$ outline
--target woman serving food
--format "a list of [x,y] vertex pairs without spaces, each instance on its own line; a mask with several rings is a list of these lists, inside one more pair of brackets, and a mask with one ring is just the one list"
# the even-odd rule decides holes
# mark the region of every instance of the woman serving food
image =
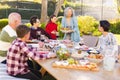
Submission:
[[66,39],[71,40],[75,42],[79,42],[80,40],[80,34],[78,26],[77,19],[75,17],[74,11],[71,7],[67,7],[64,11],[64,17],[62,19],[62,26],[61,30],[64,34],[65,32],[64,39]]

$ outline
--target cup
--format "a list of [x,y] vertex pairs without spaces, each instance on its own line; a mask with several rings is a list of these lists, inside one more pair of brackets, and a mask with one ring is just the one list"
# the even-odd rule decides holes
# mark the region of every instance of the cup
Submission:
[[36,34],[38,40],[40,40],[41,36],[41,31],[37,31]]

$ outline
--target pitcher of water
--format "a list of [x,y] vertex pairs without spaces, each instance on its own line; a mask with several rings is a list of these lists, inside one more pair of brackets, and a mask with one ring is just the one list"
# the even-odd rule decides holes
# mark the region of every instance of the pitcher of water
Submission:
[[110,46],[106,48],[104,52],[103,66],[104,69],[108,71],[113,71],[114,69],[116,57],[116,51],[115,46]]

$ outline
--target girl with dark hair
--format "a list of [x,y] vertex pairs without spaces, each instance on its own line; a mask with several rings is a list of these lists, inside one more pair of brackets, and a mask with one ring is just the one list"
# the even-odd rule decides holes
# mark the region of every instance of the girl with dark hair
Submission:
[[50,16],[50,18],[48,24],[46,26],[46,31],[50,36],[52,39],[56,40],[57,38],[57,33],[58,35],[56,20],[57,22],[57,17],[54,15]]

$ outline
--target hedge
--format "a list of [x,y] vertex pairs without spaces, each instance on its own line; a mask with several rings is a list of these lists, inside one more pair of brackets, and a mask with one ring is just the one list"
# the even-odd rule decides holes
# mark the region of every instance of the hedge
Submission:
[[[78,26],[80,31],[80,35],[81,35],[85,34],[90,35],[88,34],[98,36],[102,34],[98,31],[98,21],[92,17],[90,16],[79,16],[77,17],[78,21]],[[109,21],[111,24],[110,31],[115,34],[120,34],[120,19],[117,19],[113,20],[109,20]],[[5,26],[8,24],[8,19],[0,19],[0,30]],[[60,37],[61,39],[64,35],[64,34],[60,32],[61,25],[61,21],[62,17],[59,17],[58,22],[57,20],[59,35],[60,33]],[[41,23],[40,25],[44,30],[45,28],[45,23]],[[26,23],[26,25],[30,27],[32,25],[30,23]]]
[[111,22],[110,32],[111,31],[112,33],[119,34],[120,34],[120,19],[116,19],[114,20],[109,21]]
[[94,31],[96,31],[98,24],[98,22],[94,17],[90,16],[79,16],[77,17],[78,19],[78,26],[81,33],[81,34],[85,34],[90,35],[88,34],[93,34]]
[[8,24],[8,19],[0,19],[0,30]]
[[[19,1],[21,2],[14,1],[8,2],[10,1],[8,1],[0,3],[2,5],[6,4],[11,7],[6,9],[6,6],[5,8],[1,8],[0,11],[0,18],[7,18],[10,13],[13,12],[19,12],[21,15],[23,20],[24,19],[28,19],[26,20],[30,19],[31,16],[36,15],[40,18],[41,8],[41,4],[39,3],[31,2]],[[48,12],[47,10],[48,16],[49,16],[53,14],[55,10],[56,3],[52,1],[48,1]],[[59,16],[63,15],[63,12],[59,12],[58,16],[59,14]],[[17,5],[17,9],[16,7]]]

